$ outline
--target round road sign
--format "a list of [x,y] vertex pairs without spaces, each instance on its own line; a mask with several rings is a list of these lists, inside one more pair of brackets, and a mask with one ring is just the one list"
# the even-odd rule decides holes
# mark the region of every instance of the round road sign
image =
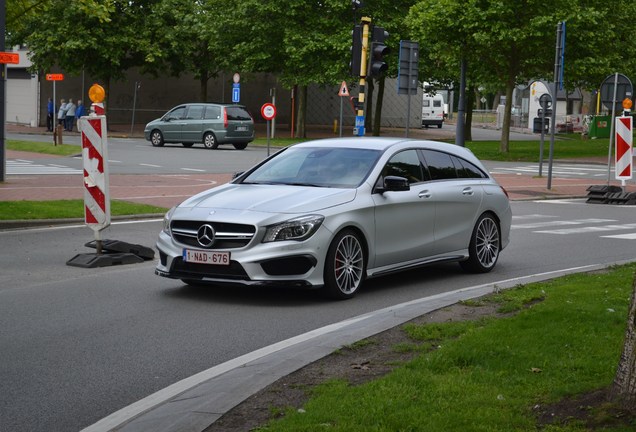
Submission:
[[276,117],[276,108],[273,104],[269,103],[265,103],[261,108],[261,114],[264,119],[269,121]]

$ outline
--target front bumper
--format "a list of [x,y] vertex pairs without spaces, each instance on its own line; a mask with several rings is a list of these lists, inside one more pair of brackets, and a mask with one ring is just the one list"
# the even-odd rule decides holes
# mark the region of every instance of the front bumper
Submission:
[[159,252],[159,260],[154,273],[160,276],[177,279],[223,285],[252,286],[291,286],[309,288],[323,286],[324,255],[329,241],[328,230],[320,229],[311,238],[303,242],[292,241],[250,244],[244,248],[230,249],[230,265],[197,264],[184,262],[182,257],[184,245],[178,244],[162,230],[156,246]]

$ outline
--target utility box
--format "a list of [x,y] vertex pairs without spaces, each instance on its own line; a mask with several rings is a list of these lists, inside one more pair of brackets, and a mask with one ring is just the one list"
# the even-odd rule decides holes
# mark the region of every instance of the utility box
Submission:
[[590,138],[610,138],[611,124],[610,116],[592,116],[592,118],[589,127],[589,131],[588,133]]

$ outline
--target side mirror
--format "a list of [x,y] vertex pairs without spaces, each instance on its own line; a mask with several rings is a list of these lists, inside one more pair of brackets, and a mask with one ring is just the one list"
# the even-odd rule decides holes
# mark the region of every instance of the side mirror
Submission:
[[410,190],[410,186],[408,181],[406,178],[397,176],[386,176],[384,179],[384,183],[382,188],[378,190],[381,193],[389,191],[397,192],[398,191],[406,191]]

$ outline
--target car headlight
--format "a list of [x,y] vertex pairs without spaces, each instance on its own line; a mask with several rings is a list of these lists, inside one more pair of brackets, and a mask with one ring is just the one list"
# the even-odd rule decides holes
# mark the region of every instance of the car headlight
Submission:
[[170,223],[174,212],[176,208],[176,206],[170,209],[164,216],[163,223],[163,230],[166,234],[170,235]]
[[308,215],[273,225],[267,227],[263,241],[264,242],[283,241],[287,240],[302,241],[312,236],[322,224],[324,217],[319,215]]

